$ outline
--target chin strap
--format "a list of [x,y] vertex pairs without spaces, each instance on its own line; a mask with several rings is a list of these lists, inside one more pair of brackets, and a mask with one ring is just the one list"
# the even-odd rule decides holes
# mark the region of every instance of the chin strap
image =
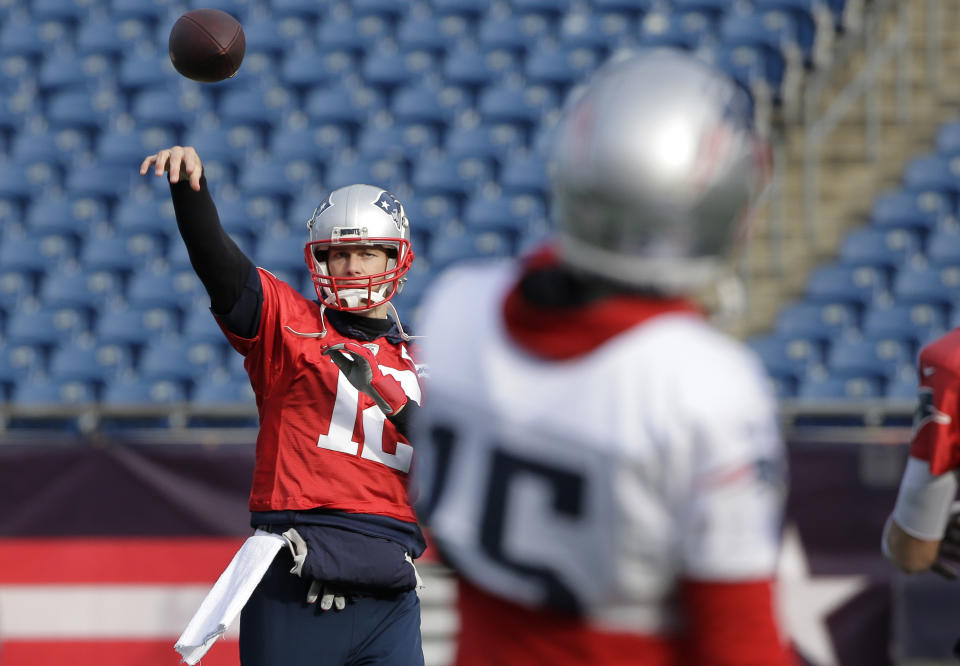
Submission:
[[388,310],[391,314],[396,324],[401,337],[408,342],[412,340],[424,337],[424,336],[409,335],[404,330],[396,308],[391,301],[387,301],[386,303]]
[[327,305],[320,301],[320,306],[321,310],[320,315],[320,319],[322,330],[323,331],[307,333],[297,331],[286,324],[284,328],[294,334],[301,337],[321,339],[327,335],[327,331],[324,319],[324,315]]

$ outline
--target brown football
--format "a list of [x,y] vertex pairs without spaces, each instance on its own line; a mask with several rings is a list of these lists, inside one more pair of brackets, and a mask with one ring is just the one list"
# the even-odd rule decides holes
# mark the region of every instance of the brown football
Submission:
[[169,56],[176,70],[185,77],[202,82],[216,82],[234,76],[240,67],[245,51],[245,37],[240,22],[226,12],[216,9],[197,9],[186,12],[178,19],[172,28],[169,37]]

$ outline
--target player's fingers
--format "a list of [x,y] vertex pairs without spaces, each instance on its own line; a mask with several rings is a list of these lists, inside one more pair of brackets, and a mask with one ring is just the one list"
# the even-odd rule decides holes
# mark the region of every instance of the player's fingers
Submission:
[[334,598],[334,594],[325,593],[321,599],[320,606],[321,610],[330,610],[333,604]]
[[342,610],[345,608],[346,600],[344,596],[340,595],[335,595],[334,600],[336,610]]
[[150,167],[157,159],[157,154],[146,156],[140,167],[140,174],[142,175],[146,174]]
[[170,154],[170,152],[167,148],[158,152],[155,157],[155,175],[160,176],[164,173]]
[[313,580],[308,591],[306,600],[308,604],[312,604],[316,602],[319,597],[322,585],[319,580]]
[[202,175],[202,164],[200,158],[194,150],[189,149],[185,152],[184,161],[184,172],[188,175],[192,189],[199,192],[200,186],[200,179]]
[[171,149],[170,153],[169,168],[169,179],[171,183],[175,183],[179,182],[184,154],[183,149],[178,146]]

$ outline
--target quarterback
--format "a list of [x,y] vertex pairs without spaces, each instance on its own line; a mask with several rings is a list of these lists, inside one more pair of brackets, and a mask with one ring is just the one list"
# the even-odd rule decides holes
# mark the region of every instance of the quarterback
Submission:
[[555,142],[551,172],[555,237],[552,243],[518,263],[475,264],[440,275],[422,307],[423,356],[431,368],[432,399],[416,419],[418,512],[445,560],[458,573],[460,629],[457,665],[776,666],[792,663],[772,609],[786,464],[772,396],[760,363],[743,345],[714,329],[692,296],[715,278],[745,216],[767,178],[763,144],[753,132],[749,97],[736,84],[688,55],[668,52],[624,57],[605,65],[567,105]]
[[409,223],[403,206],[390,192],[368,185],[353,185],[334,190],[318,205],[308,222],[304,257],[318,296],[312,301],[247,258],[223,230],[204,176],[200,157],[192,147],[175,146],[144,158],[140,172],[168,173],[177,222],[193,266],[211,297],[211,310],[231,346],[244,357],[244,365],[254,390],[260,419],[250,500],[251,524],[260,533],[282,535],[290,547],[278,552],[244,607],[240,619],[240,655],[242,666],[313,666],[355,663],[422,666],[417,576],[412,561],[426,548],[406,491],[413,453],[407,435],[408,423],[422,394],[409,340],[390,301],[401,288],[413,259]]

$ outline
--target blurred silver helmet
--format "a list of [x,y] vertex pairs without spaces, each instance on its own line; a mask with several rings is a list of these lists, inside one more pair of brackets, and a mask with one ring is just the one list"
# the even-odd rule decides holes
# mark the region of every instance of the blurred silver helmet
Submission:
[[750,96],[734,81],[691,56],[674,50],[631,54],[615,59],[600,68],[582,89],[572,94],[560,122],[550,167],[554,209],[561,259],[587,273],[628,285],[678,294],[694,291],[716,277],[738,234],[738,228],[766,183],[769,167],[767,145],[754,133]]
[[[414,256],[410,243],[410,225],[403,206],[393,194],[381,188],[363,184],[354,184],[334,190],[320,203],[307,223],[309,237],[305,247],[305,259],[320,300],[333,309],[348,311],[364,310],[385,303],[401,291]],[[334,277],[329,274],[327,259],[330,248],[337,245],[369,245],[386,249],[388,256],[387,266],[384,272],[362,277]]]

